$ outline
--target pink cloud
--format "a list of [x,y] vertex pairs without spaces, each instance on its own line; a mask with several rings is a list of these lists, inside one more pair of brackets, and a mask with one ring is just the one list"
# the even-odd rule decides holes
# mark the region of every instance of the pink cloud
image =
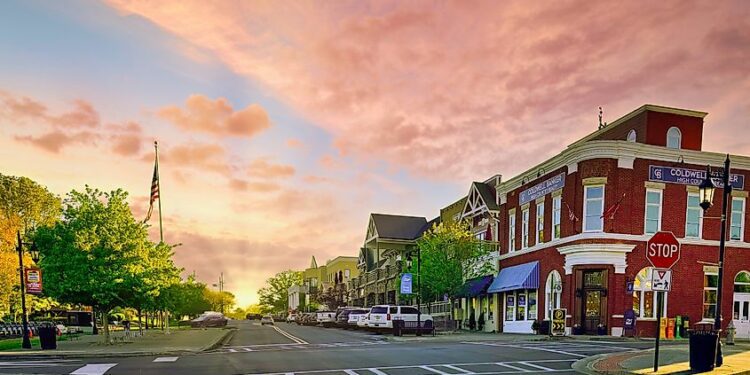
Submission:
[[248,167],[247,170],[249,176],[263,178],[277,178],[290,177],[294,175],[296,171],[294,167],[290,165],[272,163],[264,159],[256,159],[251,162]]
[[26,96],[18,97],[6,92],[0,90],[0,114],[12,120],[29,123],[38,122],[49,124],[61,129],[83,127],[94,128],[100,125],[100,117],[98,113],[91,103],[81,99],[77,99],[73,101],[73,107],[67,111],[57,115],[50,114],[47,105]]
[[286,140],[286,145],[290,148],[296,149],[301,148],[305,145],[304,144],[301,140],[293,138]]
[[[735,95],[747,74],[750,10],[743,2],[683,4],[675,1],[648,3],[593,3],[585,1],[532,3],[517,1],[442,2],[438,5],[419,2],[370,2],[340,3],[296,2],[293,8],[275,4],[239,6],[233,3],[182,2],[179,7],[144,1],[114,0],[110,2],[124,14],[138,14],[197,47],[209,51],[235,71],[262,84],[317,124],[331,132],[340,151],[359,160],[381,159],[422,176],[452,180],[513,173],[558,152],[570,142],[596,129],[596,108],[601,104],[611,120],[645,103],[651,103],[706,110],[718,118],[729,112],[737,115],[713,130],[731,129],[750,115],[744,100]],[[721,148],[720,136],[708,135],[706,148]],[[750,147],[740,146],[730,152],[750,152]]]
[[193,94],[186,100],[185,109],[174,106],[167,106],[158,111],[159,116],[169,121],[183,130],[207,133],[221,136],[252,137],[269,128],[271,124],[267,113],[262,107],[256,104],[252,104],[236,112],[225,98],[210,99],[205,96]]
[[[226,150],[220,144],[204,144],[192,143],[190,144],[179,144],[175,146],[169,147],[160,152],[160,164],[177,168],[186,169],[194,169],[209,173],[216,173],[227,176],[232,174],[230,166],[227,162]],[[143,157],[148,160],[152,160],[153,155],[147,155]]]
[[97,135],[91,132],[77,132],[69,135],[60,131],[54,131],[37,137],[31,136],[15,136],[15,139],[21,141],[29,143],[46,151],[53,153],[59,153],[66,147],[75,144],[89,144],[97,139]]

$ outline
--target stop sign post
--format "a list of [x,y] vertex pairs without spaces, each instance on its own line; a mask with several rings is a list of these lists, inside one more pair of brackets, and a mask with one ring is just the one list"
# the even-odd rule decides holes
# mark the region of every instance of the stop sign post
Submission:
[[[661,231],[653,235],[648,241],[646,245],[646,257],[654,268],[653,272],[657,272],[660,270],[670,270],[677,262],[680,258],[681,246],[679,242],[672,232]],[[654,291],[657,295],[657,325],[659,328],[655,340],[654,365],[654,372],[658,372],[659,351],[659,347],[661,332],[661,319],[663,307],[664,292]]]
[[653,267],[663,269],[670,269],[676,264],[680,257],[680,253],[681,247],[679,242],[672,232],[668,232],[662,231],[655,234],[648,240],[646,248],[646,257],[653,266]]

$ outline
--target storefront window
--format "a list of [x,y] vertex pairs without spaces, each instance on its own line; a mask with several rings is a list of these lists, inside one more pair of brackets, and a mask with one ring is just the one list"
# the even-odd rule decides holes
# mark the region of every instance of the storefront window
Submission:
[[529,290],[527,298],[528,298],[527,309],[528,309],[527,320],[536,320],[537,316],[537,311],[536,307],[537,303],[537,292],[534,290]]
[[525,317],[526,311],[526,302],[527,304],[526,296],[527,298],[525,291],[520,291],[516,293],[518,294],[517,295],[516,319],[517,320],[525,320],[526,316]]
[[703,319],[715,319],[716,301],[717,295],[718,279],[718,275],[713,273],[705,273],[704,276],[703,308]]
[[513,321],[515,316],[515,295],[511,292],[506,295],[506,313],[505,320],[508,321]]
[[[651,290],[652,274],[652,268],[643,268],[637,275],[634,281],[633,303],[632,307],[635,313],[636,317],[651,319],[656,318],[657,295]],[[666,317],[666,295],[665,293],[662,315]]]

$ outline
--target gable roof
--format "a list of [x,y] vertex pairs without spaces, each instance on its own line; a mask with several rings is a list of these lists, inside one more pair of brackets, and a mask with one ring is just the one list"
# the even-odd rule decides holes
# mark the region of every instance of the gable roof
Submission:
[[309,268],[313,269],[318,267],[317,264],[316,260],[314,256],[312,256],[312,258],[311,263]]
[[382,214],[371,213],[371,221],[376,229],[378,238],[385,239],[390,239],[413,240],[417,238],[423,233],[423,229],[428,221],[423,217]]
[[489,210],[499,210],[497,203],[496,205],[495,191],[494,187],[492,187],[485,183],[475,182],[474,181],[474,185],[484,201],[485,204]]
[[499,207],[496,200],[495,188],[486,183],[478,182],[473,182],[471,186],[463,209],[461,213],[461,218],[469,217],[485,211],[498,211]]

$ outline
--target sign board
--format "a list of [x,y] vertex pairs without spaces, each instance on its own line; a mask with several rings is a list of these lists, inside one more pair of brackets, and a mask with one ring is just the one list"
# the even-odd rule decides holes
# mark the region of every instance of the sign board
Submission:
[[655,268],[667,269],[671,269],[678,260],[679,260],[681,247],[679,242],[672,232],[667,232],[664,231],[655,233],[652,238],[648,240],[646,247],[646,257]]
[[672,282],[671,284],[672,271],[669,269],[653,269],[652,274],[652,291],[664,291],[666,292],[671,290]]
[[[706,171],[685,168],[650,165],[649,168],[649,180],[659,182],[672,183],[699,186],[706,177]],[[730,184],[735,189],[740,190],[744,190],[744,175],[730,174]],[[718,168],[711,173],[713,184],[718,188],[723,188],[723,168]]]
[[564,187],[566,174],[567,173],[563,172],[527,189],[522,191],[519,195],[519,205],[522,205]]
[[633,281],[629,281],[627,282],[626,283],[626,293],[629,293],[627,294],[633,293],[634,289],[634,283]]
[[624,330],[633,330],[635,329],[636,319],[635,313],[633,309],[627,309],[623,315],[624,319],[624,327],[623,325]]
[[405,273],[401,275],[400,292],[402,294],[412,294],[412,285],[413,277],[411,273]]
[[41,270],[38,268],[31,267],[33,268],[26,268],[24,273],[25,275],[25,283],[26,293],[33,294],[42,294],[42,277]]
[[552,316],[551,327],[550,332],[552,336],[564,336],[566,329],[566,320],[567,310],[565,309],[560,308],[552,310]]

